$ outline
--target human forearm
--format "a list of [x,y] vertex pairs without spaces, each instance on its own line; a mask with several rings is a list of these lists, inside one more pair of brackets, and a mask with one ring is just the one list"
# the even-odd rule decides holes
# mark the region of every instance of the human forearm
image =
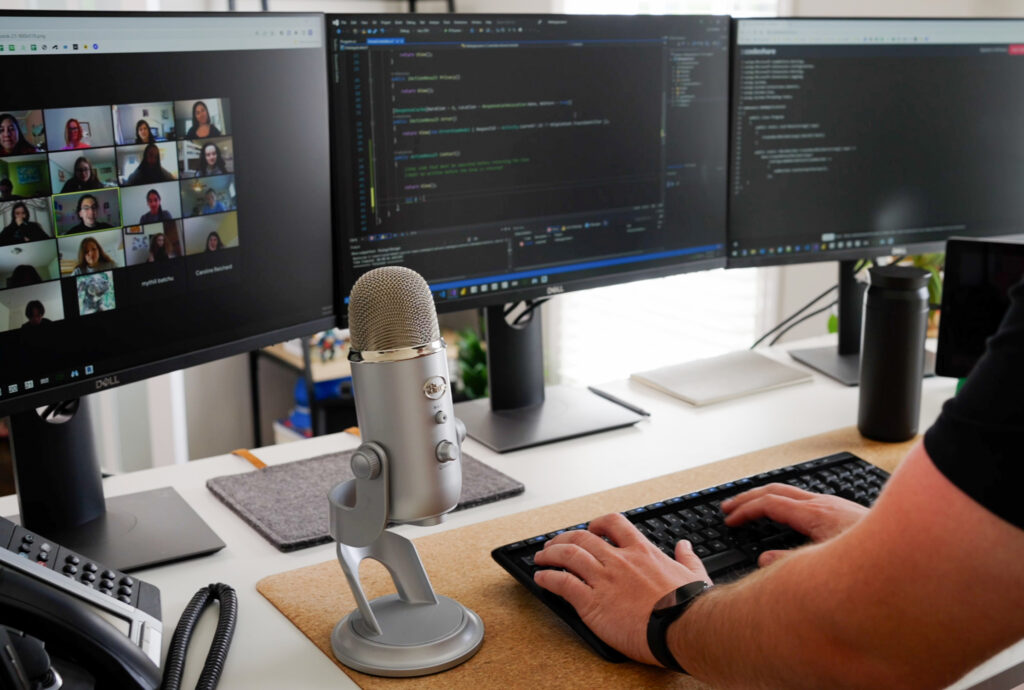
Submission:
[[752,574],[736,583],[716,587],[700,598],[669,631],[669,643],[677,659],[688,672],[716,687],[781,688],[892,687],[895,671],[886,660],[872,654],[870,645],[859,644],[859,625],[847,626],[849,601],[840,590],[821,580],[819,567],[823,554],[823,545],[801,549],[770,567]]

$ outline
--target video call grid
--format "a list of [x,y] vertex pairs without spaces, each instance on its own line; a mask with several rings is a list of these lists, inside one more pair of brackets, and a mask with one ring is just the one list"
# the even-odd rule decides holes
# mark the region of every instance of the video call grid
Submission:
[[[89,292],[105,281],[109,298],[114,298],[111,270],[237,246],[237,208],[234,190],[234,156],[228,99],[215,98],[114,105],[0,111],[0,252],[23,254],[24,262],[5,270],[0,292],[75,278],[81,315],[112,309],[115,305],[89,300]],[[232,237],[227,245],[216,230],[206,233],[208,227],[230,227]],[[32,299],[25,310],[27,326],[41,301]],[[220,223],[209,225],[210,216],[220,216]],[[38,295],[59,300],[59,286],[55,295]],[[57,273],[47,268],[57,261]]]
[[[6,238],[0,230],[0,247],[20,242],[47,241],[98,231],[125,228],[126,237],[141,234],[140,226],[235,210],[233,193],[234,155],[227,119],[226,99],[199,100],[20,111],[3,111],[3,115],[21,112],[23,117],[4,118],[0,126],[0,180],[8,180],[18,164],[36,163],[34,179],[30,170],[26,184],[3,184],[0,194]],[[14,238],[15,216],[27,213],[30,231]],[[87,197],[93,198],[97,207],[95,217],[86,222],[81,211],[92,206]],[[145,113],[145,117],[131,123],[119,114]],[[26,137],[24,122],[37,121],[39,126]],[[63,130],[63,143],[55,140],[54,130]],[[168,152],[173,154],[173,170],[167,170]],[[146,155],[145,150],[154,146],[160,155]],[[174,184],[173,198],[167,194],[168,183]],[[137,220],[127,209],[142,210]],[[200,132],[200,124],[209,124],[209,131]]]

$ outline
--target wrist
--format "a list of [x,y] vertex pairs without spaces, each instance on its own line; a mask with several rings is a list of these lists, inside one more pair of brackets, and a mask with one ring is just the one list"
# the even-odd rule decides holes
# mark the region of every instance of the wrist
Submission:
[[678,588],[667,594],[655,604],[649,619],[647,629],[647,642],[651,653],[662,666],[679,672],[686,673],[671,651],[668,638],[669,627],[679,619],[701,594],[707,591],[712,586],[704,581],[698,580]]

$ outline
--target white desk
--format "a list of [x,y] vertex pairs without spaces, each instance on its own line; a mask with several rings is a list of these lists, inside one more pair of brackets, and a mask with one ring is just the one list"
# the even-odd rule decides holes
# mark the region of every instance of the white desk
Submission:
[[[604,384],[600,387],[651,412],[651,418],[630,428],[501,455],[467,439],[465,450],[480,460],[525,483],[523,495],[450,515],[444,524],[430,528],[404,527],[398,529],[410,538],[499,517],[672,472],[857,423],[857,390],[816,375],[812,382],[698,409],[628,379]],[[328,544],[287,554],[280,553],[225,506],[204,485],[210,477],[253,470],[243,459],[228,455],[113,477],[104,482],[108,496],[170,485],[177,489],[228,546],[212,556],[137,573],[161,589],[165,630],[164,651],[183,608],[197,589],[213,582],[225,582],[237,589],[239,600],[238,625],[220,687],[254,689],[355,687],[348,678],[254,588],[264,576],[334,559],[333,545]],[[256,450],[256,455],[271,465],[353,447],[359,442],[353,436],[338,434]],[[924,381],[921,431],[936,418],[942,403],[954,393],[955,380],[935,378]],[[216,621],[209,612],[197,628],[183,687],[195,687]],[[1024,657],[1023,647],[984,673],[990,675]],[[0,497],[0,514],[16,513],[16,498]],[[770,355],[791,363],[782,351]],[[622,510],[633,506],[608,506]]]

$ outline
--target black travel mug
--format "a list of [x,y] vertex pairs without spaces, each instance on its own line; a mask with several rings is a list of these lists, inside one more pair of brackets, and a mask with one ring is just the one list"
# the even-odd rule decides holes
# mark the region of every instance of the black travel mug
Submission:
[[896,442],[908,440],[917,434],[925,356],[924,344],[927,330],[929,272],[919,268],[895,265],[871,268],[869,272],[869,286],[866,293],[863,320],[861,351],[858,427],[863,436],[879,441]]

